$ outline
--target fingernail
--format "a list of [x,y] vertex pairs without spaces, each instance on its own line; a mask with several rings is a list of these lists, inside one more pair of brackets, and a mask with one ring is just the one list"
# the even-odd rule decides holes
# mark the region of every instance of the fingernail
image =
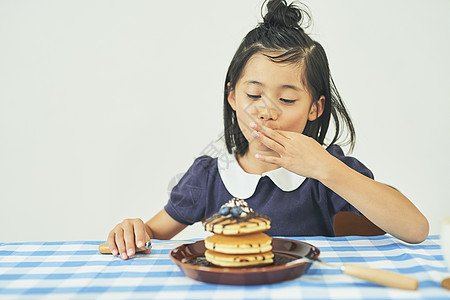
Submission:
[[250,124],[251,129],[252,128],[256,128],[257,126],[257,124],[256,123],[252,121]]
[[134,253],[133,249],[129,248],[131,249],[128,249],[128,253],[127,251],[128,256],[132,256],[134,254],[133,251]]
[[255,156],[257,159],[261,158],[261,155],[259,154],[255,154]]
[[121,258],[125,260],[126,258],[127,260],[127,256],[126,253],[122,253],[121,256]]
[[253,137],[258,138],[259,136],[259,134],[255,131],[252,132]]
[[112,249],[112,255],[115,256],[119,253],[118,252],[115,248],[113,251]]
[[139,248],[142,248],[144,245],[142,241],[139,241],[137,245]]

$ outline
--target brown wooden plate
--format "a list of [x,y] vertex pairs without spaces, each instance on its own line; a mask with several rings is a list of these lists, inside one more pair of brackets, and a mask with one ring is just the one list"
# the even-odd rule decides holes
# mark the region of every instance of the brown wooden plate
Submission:
[[302,275],[309,269],[311,262],[302,262],[296,263],[286,266],[287,263],[301,257],[318,258],[320,252],[318,248],[314,246],[304,242],[294,240],[278,238],[273,238],[272,243],[274,258],[274,263],[269,265],[257,267],[233,268],[215,266],[207,261],[204,256],[205,249],[204,240],[198,241],[192,244],[184,244],[174,249],[170,252],[170,257],[187,277],[197,280],[210,283],[233,285],[253,285],[274,283],[294,279]]

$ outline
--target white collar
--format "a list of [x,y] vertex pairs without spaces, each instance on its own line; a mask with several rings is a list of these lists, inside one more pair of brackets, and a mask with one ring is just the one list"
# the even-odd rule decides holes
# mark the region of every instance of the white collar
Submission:
[[225,187],[232,196],[244,200],[250,198],[255,192],[258,182],[262,177],[267,176],[282,190],[287,192],[295,190],[302,184],[306,177],[304,177],[280,167],[281,168],[266,172],[261,175],[247,173],[241,168],[234,155],[226,152],[218,157],[218,170]]

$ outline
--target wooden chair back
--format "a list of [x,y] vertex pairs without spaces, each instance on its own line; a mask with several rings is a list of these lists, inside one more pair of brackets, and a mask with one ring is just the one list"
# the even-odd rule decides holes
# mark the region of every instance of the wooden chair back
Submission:
[[371,236],[382,235],[387,233],[381,229],[369,220],[364,216],[361,216],[351,212],[339,212],[334,219],[334,228],[336,236],[347,236],[351,235],[366,236]]

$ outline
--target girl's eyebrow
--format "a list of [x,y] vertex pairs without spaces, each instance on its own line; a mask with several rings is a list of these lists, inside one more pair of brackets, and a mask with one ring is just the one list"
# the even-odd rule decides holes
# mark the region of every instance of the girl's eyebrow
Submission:
[[[299,87],[294,85],[284,84],[286,85],[281,85],[281,88],[286,89],[292,89],[298,92],[300,92],[304,90]],[[255,84],[264,87],[264,84],[258,81],[252,80],[247,80],[249,81],[245,81],[244,84]]]
[[245,84],[256,84],[262,86],[264,86],[264,84],[260,82],[253,80],[248,80],[243,83]]
[[301,88],[293,85],[282,85],[281,87],[285,89],[292,89],[298,92],[304,91]]

